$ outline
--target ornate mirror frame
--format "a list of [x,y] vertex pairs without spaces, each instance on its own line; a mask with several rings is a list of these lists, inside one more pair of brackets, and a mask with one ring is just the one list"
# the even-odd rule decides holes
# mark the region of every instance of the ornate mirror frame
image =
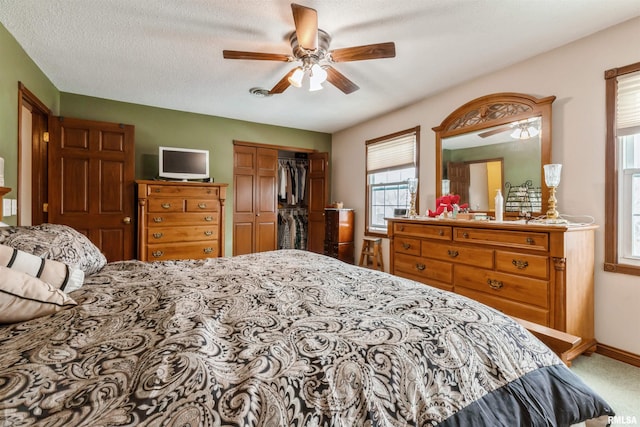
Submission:
[[[534,216],[539,215],[547,211],[549,192],[544,182],[544,174],[543,165],[551,163],[551,156],[552,138],[551,134],[552,124],[552,111],[551,104],[555,100],[555,96],[539,98],[524,94],[508,92],[487,95],[477,98],[461,106],[444,119],[440,125],[433,128],[436,135],[436,197],[440,197],[442,193],[443,166],[442,143],[444,138],[461,135],[536,117],[541,117],[540,140],[540,178],[542,197],[542,207],[541,211],[530,212]],[[505,212],[505,216],[518,216],[515,212],[510,213]]]

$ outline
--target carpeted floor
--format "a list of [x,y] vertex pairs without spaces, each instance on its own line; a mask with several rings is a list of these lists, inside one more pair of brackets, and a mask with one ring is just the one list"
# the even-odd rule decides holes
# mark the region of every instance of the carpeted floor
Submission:
[[573,361],[571,369],[587,384],[610,404],[616,413],[616,417],[612,426],[640,426],[640,368],[594,353],[591,357],[580,356]]

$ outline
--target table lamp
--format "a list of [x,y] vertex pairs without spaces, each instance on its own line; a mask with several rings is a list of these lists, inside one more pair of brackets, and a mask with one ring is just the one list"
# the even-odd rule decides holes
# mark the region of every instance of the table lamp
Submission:
[[418,178],[409,178],[407,180],[408,190],[411,196],[410,203],[410,209],[408,215],[410,218],[414,218],[417,216],[416,207],[416,198],[418,183]]

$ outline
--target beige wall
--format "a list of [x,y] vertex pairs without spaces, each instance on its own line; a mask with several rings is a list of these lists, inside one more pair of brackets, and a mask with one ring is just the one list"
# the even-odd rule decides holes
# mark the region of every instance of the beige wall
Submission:
[[[477,97],[497,92],[519,92],[541,97],[553,95],[557,97],[553,105],[553,162],[563,163],[562,181],[558,190],[559,210],[566,215],[592,216],[600,227],[596,234],[595,310],[596,320],[596,338],[599,342],[640,355],[640,285],[640,277],[603,272],[604,253],[605,107],[604,70],[640,61],[640,51],[636,42],[640,39],[640,17],[591,36],[489,75],[446,90],[403,109],[334,134],[332,144],[332,198],[345,202],[345,206],[356,209],[356,250],[359,251],[364,229],[365,180],[364,141],[418,125],[421,126],[419,205],[421,212],[433,207],[435,200],[435,137],[432,127],[437,126],[448,114],[461,105]],[[385,238],[384,254],[388,259],[388,242]]]

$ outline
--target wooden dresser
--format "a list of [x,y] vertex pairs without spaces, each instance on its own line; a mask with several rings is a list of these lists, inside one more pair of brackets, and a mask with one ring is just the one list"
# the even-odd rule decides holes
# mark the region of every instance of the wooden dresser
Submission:
[[464,295],[493,307],[509,315],[578,336],[583,340],[575,347],[560,356],[566,363],[580,354],[595,351],[593,278],[594,274],[594,232],[597,226],[548,225],[517,222],[496,222],[426,219],[402,219],[388,218],[391,273]]
[[325,208],[325,227],[324,254],[352,264],[354,263],[354,211],[350,209]]
[[178,259],[197,259],[224,256],[224,208],[227,184],[141,180],[137,182],[138,210],[138,258],[143,261]]

